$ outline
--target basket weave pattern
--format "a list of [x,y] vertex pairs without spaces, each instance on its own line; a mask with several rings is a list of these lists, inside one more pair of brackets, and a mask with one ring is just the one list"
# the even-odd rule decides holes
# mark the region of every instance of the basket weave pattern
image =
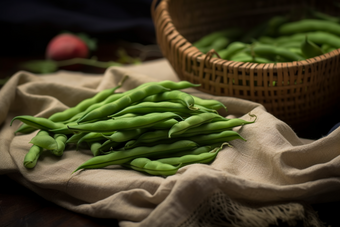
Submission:
[[[261,103],[268,111],[278,118],[293,126],[312,120],[331,110],[339,102],[340,94],[340,49],[331,52],[320,56],[302,61],[283,63],[273,63],[265,64],[237,62],[220,59],[217,53],[212,50],[205,55],[191,44],[201,37],[213,31],[235,25],[248,28],[256,24],[264,18],[268,18],[278,13],[283,13],[298,9],[308,4],[312,5],[315,1],[246,1],[249,5],[242,1],[212,0],[163,0],[156,6],[156,0],[153,1],[153,18],[155,25],[157,40],[163,54],[168,60],[180,79],[202,84],[196,89],[218,96],[230,96]],[[325,12],[334,13],[334,7],[325,8],[325,0],[321,9]]]

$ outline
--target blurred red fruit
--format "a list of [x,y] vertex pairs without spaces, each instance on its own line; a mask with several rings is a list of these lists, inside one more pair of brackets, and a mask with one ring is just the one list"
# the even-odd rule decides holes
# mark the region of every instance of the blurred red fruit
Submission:
[[66,34],[61,34],[54,37],[49,43],[46,50],[46,58],[49,59],[58,61],[62,60],[66,60],[74,58],[87,58],[89,54],[89,49],[85,42],[82,39],[75,35],[64,33]]

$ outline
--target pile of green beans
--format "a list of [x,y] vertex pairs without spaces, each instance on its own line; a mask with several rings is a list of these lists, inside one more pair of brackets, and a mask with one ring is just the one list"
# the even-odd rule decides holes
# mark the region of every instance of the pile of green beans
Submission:
[[[340,17],[336,17],[318,11],[313,9],[307,9],[305,15],[302,19],[295,19],[297,15],[275,16],[247,31],[241,32],[233,28],[229,30],[229,33],[218,31],[213,32],[205,36],[192,44],[204,53],[213,49],[217,52],[220,58],[227,60],[240,62],[269,63],[288,62],[299,61],[315,57],[332,51],[340,48]],[[218,40],[227,39],[228,43],[222,46]]]
[[85,100],[73,107],[54,114],[48,118],[25,115],[13,117],[11,124],[16,120],[20,120],[24,126],[20,126],[16,133],[25,134],[38,131],[30,142],[32,146],[24,158],[24,166],[28,168],[34,168],[42,152],[49,152],[53,155],[60,157],[66,150],[75,146],[77,150],[84,148],[90,150],[93,156],[77,168],[74,172],[84,169],[104,168],[113,165],[119,165],[123,168],[134,170],[153,175],[166,176],[174,174],[183,166],[196,163],[205,164],[212,162],[223,147],[234,139],[247,140],[232,128],[255,122],[255,120],[249,121],[237,118],[228,119],[220,115],[218,111],[226,108],[221,102],[211,99],[202,99],[184,92],[183,89],[200,86],[186,81],[175,82],[171,81],[145,83],[128,91],[120,93],[114,92],[121,84],[114,88],[101,91],[93,97]]

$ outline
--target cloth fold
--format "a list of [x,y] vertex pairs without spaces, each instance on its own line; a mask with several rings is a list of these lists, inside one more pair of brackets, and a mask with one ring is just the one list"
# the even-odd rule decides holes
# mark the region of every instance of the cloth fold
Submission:
[[[207,222],[214,223],[208,211],[202,211],[202,206],[217,207],[224,220],[230,220],[212,226],[233,226],[226,224],[234,220],[231,214],[232,208],[238,209],[240,226],[264,226],[260,216],[254,215],[260,208],[273,213],[273,217],[267,220],[267,225],[277,223],[277,218],[289,222],[310,220],[309,226],[322,226],[313,213],[307,212],[304,203],[316,203],[340,200],[340,128],[336,129],[326,136],[317,140],[308,140],[298,137],[290,127],[269,113],[260,104],[231,97],[218,97],[203,93],[193,88],[184,91],[202,98],[220,100],[228,109],[219,113],[226,117],[236,117],[248,120],[253,119],[249,113],[257,116],[255,123],[235,128],[247,141],[236,140],[231,142],[232,147],[225,147],[211,164],[195,164],[183,167],[175,175],[167,177],[152,176],[115,166],[100,169],[86,170],[71,174],[78,166],[90,158],[92,154],[86,149],[77,150],[73,147],[68,147],[62,157],[56,157],[47,153],[43,153],[34,169],[26,169],[23,165],[23,159],[30,147],[29,142],[36,132],[25,135],[13,135],[21,122],[15,121],[9,126],[14,116],[26,114],[47,117],[54,113],[76,105],[79,101],[92,96],[98,91],[115,86],[127,74],[128,79],[118,91],[125,91],[146,82],[165,80],[179,81],[167,61],[163,59],[136,66],[110,68],[102,75],[93,75],[64,71],[42,76],[22,71],[14,75],[0,91],[0,121],[1,125],[0,138],[0,174],[5,174],[46,199],[70,210],[95,217],[119,219],[122,227],[149,226],[209,226],[196,224],[203,219]],[[229,205],[221,205],[221,201]],[[314,218],[306,218],[309,214]],[[204,219],[203,212],[208,216]],[[281,211],[287,208],[287,212]]]

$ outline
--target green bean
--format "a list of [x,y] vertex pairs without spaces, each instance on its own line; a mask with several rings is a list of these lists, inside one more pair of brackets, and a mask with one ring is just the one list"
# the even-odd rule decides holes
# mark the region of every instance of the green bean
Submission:
[[206,53],[211,50],[219,51],[225,48],[226,48],[230,41],[229,40],[227,37],[218,37],[210,45],[206,47],[198,47],[198,48],[201,52]]
[[340,23],[340,18],[338,17],[332,16],[328,14],[318,11],[314,9],[310,9],[309,11],[313,17],[316,17],[314,18],[319,19],[329,21],[336,23]]
[[101,168],[106,167],[110,165],[119,165],[127,162],[139,157],[151,157],[160,154],[168,154],[177,152],[185,150],[189,150],[197,148],[197,143],[187,140],[182,140],[176,142],[172,144],[159,144],[155,146],[151,147],[138,147],[128,150],[118,151],[107,154],[94,157],[82,164],[73,172],[75,172],[81,169],[86,169]]
[[132,113],[140,115],[142,114],[146,114],[152,112],[175,112],[178,114],[182,113],[186,114],[190,114],[194,112],[201,113],[206,110],[205,109],[201,110],[198,108],[194,110],[190,109],[189,109],[181,103],[177,103],[166,101],[162,101],[164,102],[142,102],[135,105],[132,105],[125,108],[120,111],[116,112],[116,113],[109,116],[110,117],[114,117],[123,115],[128,113]]
[[40,130],[38,134],[31,139],[30,143],[48,150],[53,150],[57,149],[58,145],[55,139],[51,136],[50,136],[48,132],[44,130]]
[[238,28],[232,28],[230,29],[226,29],[212,32],[204,36],[198,40],[194,42],[193,41],[193,46],[197,47],[197,48],[210,46],[213,41],[220,37],[227,37],[234,38],[240,35],[241,34],[241,30]]
[[111,141],[120,142],[125,142],[129,140],[131,140],[135,138],[143,133],[148,129],[145,128],[138,128],[136,129],[120,131],[117,131],[110,135],[109,136],[102,134],[103,137]]
[[255,56],[253,56],[249,53],[243,52],[239,52],[230,58],[231,61],[240,62],[245,62],[262,63],[271,63],[274,61],[263,57]]
[[195,105],[203,106],[204,107],[210,109],[218,110],[222,108],[224,108],[226,111],[227,107],[224,104],[217,100],[211,99],[203,99],[193,95],[192,96],[194,99]]
[[105,140],[108,140],[102,135],[110,135],[115,132],[100,133],[94,132],[85,132],[86,134],[82,137],[81,137],[77,143],[77,151],[80,145],[80,144],[84,142],[88,144],[91,144],[95,142],[101,143],[102,142]]
[[55,149],[51,150],[52,153],[57,156],[62,156],[64,152],[66,142],[67,138],[64,134],[55,134],[54,137],[55,141],[57,145],[57,147]]
[[168,89],[160,85],[156,84],[150,84],[152,85],[148,86],[138,89],[134,90],[134,91],[111,103],[106,104],[86,114],[76,121],[79,123],[89,121],[96,119],[101,119],[113,114],[119,111],[133,103],[137,102],[137,101],[141,100],[147,96],[155,94],[166,91]]
[[321,48],[324,53],[328,53],[337,49],[337,48],[334,47],[328,44],[322,44]]
[[278,30],[279,34],[282,35],[286,35],[300,33],[316,31],[323,31],[331,33],[340,36],[340,24],[328,21],[316,19],[303,19],[301,20],[283,24]]
[[230,43],[227,48],[223,49],[225,50],[220,50],[218,53],[222,59],[224,59],[228,60],[235,54],[245,49],[248,45],[248,44],[239,41],[235,41],[235,42]]
[[194,84],[190,82],[186,81],[179,81],[177,82],[169,80],[164,80],[156,83],[162,86],[171,90],[180,90],[188,88],[197,87],[202,85],[199,84]]
[[[218,144],[211,145],[201,146],[193,150],[184,151],[173,153],[170,155],[158,155],[157,158],[159,159],[173,157],[180,157],[186,155],[197,155],[202,153],[206,153],[212,150],[217,147],[220,147],[221,145],[220,143]],[[169,164],[171,164],[170,162]]]
[[128,118],[139,116],[138,114],[131,113],[127,113],[129,114],[126,114],[118,116],[112,117],[112,119],[117,120],[115,119],[125,118],[130,117]]
[[277,56],[281,57],[288,60],[289,61],[299,61],[304,59],[300,56],[285,49],[286,48],[281,48],[276,46],[263,44],[258,44],[253,47],[253,52],[257,55],[261,57],[267,57],[274,58]]
[[108,153],[113,150],[118,148],[117,147],[122,143],[118,142],[109,140],[105,140],[107,141],[104,141],[98,149],[99,154],[104,154]]
[[41,153],[43,150],[43,148],[36,145],[32,145],[28,152],[25,156],[24,161],[24,166],[27,168],[34,168],[36,165]]
[[306,58],[313,58],[320,55],[324,54],[321,48],[313,42],[309,40],[307,35],[303,43],[302,41],[301,48],[301,50],[303,54]]
[[157,130],[165,129],[169,129],[175,124],[178,122],[176,119],[168,119],[170,120],[163,121],[155,124],[151,126],[150,125],[150,129]]
[[68,141],[67,139],[66,144],[71,143],[77,143],[81,138],[87,134],[89,133],[87,132],[81,132],[83,133],[78,133],[74,134],[68,138]]
[[180,121],[176,124],[171,127],[168,134],[169,138],[173,135],[178,135],[183,133],[187,130],[191,128],[193,128],[203,124],[209,122],[214,119],[222,120],[226,120],[225,118],[220,115],[212,113],[201,113],[201,114],[190,116],[192,117],[187,118],[183,121]]
[[198,154],[188,154],[177,157],[173,157],[158,159],[154,160],[165,164],[174,165],[181,165],[183,166],[196,163],[209,163],[213,161],[216,157],[220,150],[222,150],[222,149],[225,144],[223,144],[219,147],[216,147],[213,149],[207,152],[203,152]]
[[196,110],[195,106],[194,108],[195,103],[194,98],[189,94],[185,92],[183,92],[179,90],[170,90],[172,91],[168,91],[153,95],[147,97],[142,100],[142,102],[159,102],[166,101],[173,102],[177,102],[181,103],[189,108],[189,109]]
[[138,171],[147,173],[151,175],[158,176],[165,176],[174,175],[178,170],[181,166],[182,165],[175,166],[156,161],[153,161],[147,158],[140,157],[142,158],[138,158],[134,159],[128,163],[125,163],[121,165]]
[[93,156],[97,156],[101,154],[99,149],[101,149],[99,148],[103,145],[99,142],[94,142],[90,144],[90,151],[92,152]]
[[233,140],[240,139],[244,141],[246,141],[246,139],[245,139],[238,133],[235,131],[229,130],[227,131],[223,131],[218,133],[214,133],[205,135],[200,135],[189,137],[187,139],[195,142],[201,146],[203,146],[213,144],[228,142]]
[[17,133],[28,134],[33,132],[37,130],[37,128],[33,127],[30,126],[24,123],[22,124],[21,124],[17,130],[16,130],[14,134],[16,135]]
[[23,115],[21,116],[17,116],[13,118],[10,124],[11,126],[14,120],[19,120],[28,125],[37,129],[39,129],[49,131],[54,130],[58,131],[58,133],[68,134],[73,133],[62,123],[54,122],[49,119],[41,117],[36,117],[28,115]]
[[179,115],[169,112],[162,113],[152,113],[140,116],[129,118],[125,118],[113,120],[112,119],[104,121],[100,121],[93,123],[82,124],[80,125],[68,126],[69,130],[79,132],[85,131],[90,132],[111,132],[121,130],[129,130],[139,128],[147,128],[152,126],[160,122],[168,120],[174,118],[178,118],[183,119]]
[[[25,167],[28,168],[34,168],[36,165],[41,153],[42,152],[44,148],[40,146],[33,144],[26,155],[25,154],[24,162],[23,162]],[[34,136],[36,137],[45,136],[49,136],[49,134],[47,131],[41,130]]]

